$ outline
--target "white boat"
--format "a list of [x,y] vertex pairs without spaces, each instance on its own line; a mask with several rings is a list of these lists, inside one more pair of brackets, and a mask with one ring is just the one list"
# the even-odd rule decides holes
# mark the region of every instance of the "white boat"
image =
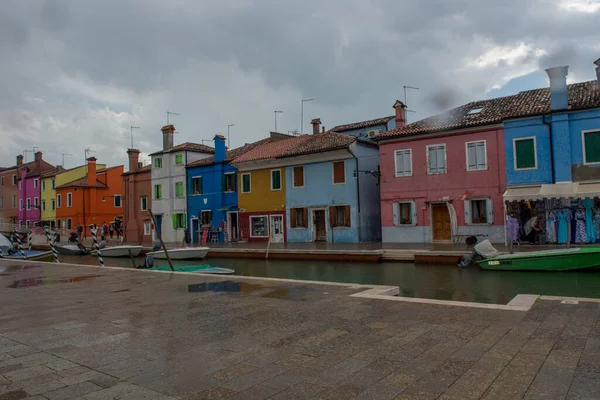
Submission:
[[[129,257],[131,252],[131,256],[135,257],[139,255],[143,248],[142,246],[119,245],[121,246],[115,246],[107,247],[100,249],[102,257]],[[97,250],[93,250],[91,253],[92,255],[97,256]]]
[[[207,254],[210,248],[206,247],[189,247],[187,248],[168,249],[168,254],[170,259],[176,260],[203,259]],[[151,256],[156,259],[165,259],[167,258],[164,250],[160,250],[156,251],[147,253],[148,256]]]

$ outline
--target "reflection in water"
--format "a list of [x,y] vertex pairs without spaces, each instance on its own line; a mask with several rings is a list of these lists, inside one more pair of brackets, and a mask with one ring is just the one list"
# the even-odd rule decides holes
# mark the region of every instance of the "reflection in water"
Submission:
[[30,278],[23,279],[15,281],[10,285],[6,286],[9,288],[23,288],[39,286],[43,285],[56,284],[69,283],[78,282],[94,278],[100,277],[102,275],[89,275],[85,276],[81,276],[68,278],[54,279],[42,277]]
[[292,286],[288,287],[280,286],[271,286],[258,284],[254,284],[242,282],[226,281],[222,281],[218,282],[206,282],[188,285],[188,292],[192,293],[205,292],[213,292],[220,293],[225,292],[257,295],[261,297],[278,298],[284,298],[288,299],[296,297],[296,295],[302,294],[307,292],[311,289],[301,286]]
[[[600,271],[588,271],[544,272],[484,271],[477,267],[461,268],[449,265],[402,263],[398,262],[365,263],[357,262],[293,261],[278,260],[209,259],[205,261],[213,266],[234,269],[237,275],[303,280],[310,280],[399,286],[401,296],[505,304],[518,294],[535,294],[580,297],[600,297]],[[97,259],[89,256],[61,256],[61,261],[84,264],[98,265]],[[106,258],[105,263],[112,266],[131,267],[131,261],[127,259]],[[197,265],[197,261],[177,261],[183,265]]]

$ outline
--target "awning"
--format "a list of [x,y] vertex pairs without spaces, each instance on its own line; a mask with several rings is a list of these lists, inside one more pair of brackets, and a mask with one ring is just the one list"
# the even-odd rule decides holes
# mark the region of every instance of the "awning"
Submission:
[[541,185],[536,186],[508,188],[505,192],[503,196],[504,200],[507,201],[533,200],[540,198]]
[[508,188],[503,195],[505,201],[537,200],[547,198],[566,198],[583,199],[587,198],[600,197],[600,183],[589,183],[567,182],[562,183],[538,185],[536,186],[516,187]]
[[228,211],[237,210],[237,206],[228,206],[226,207],[222,207],[217,210],[219,211]]

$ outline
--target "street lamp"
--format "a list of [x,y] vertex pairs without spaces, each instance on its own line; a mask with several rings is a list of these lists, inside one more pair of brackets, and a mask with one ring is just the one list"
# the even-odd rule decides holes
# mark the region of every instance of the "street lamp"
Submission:
[[301,125],[300,134],[304,133],[303,132],[303,112],[304,104],[305,102],[309,102],[315,100],[312,98],[308,99],[302,99],[301,106]]
[[228,134],[227,139],[229,148],[230,146],[231,148],[230,139],[230,127],[232,127],[236,125],[234,124],[229,124],[228,127],[228,131],[227,129]]
[[273,132],[278,132],[277,129],[277,114],[279,113],[283,113],[283,111],[274,110],[276,111],[274,111],[275,123],[275,131]]

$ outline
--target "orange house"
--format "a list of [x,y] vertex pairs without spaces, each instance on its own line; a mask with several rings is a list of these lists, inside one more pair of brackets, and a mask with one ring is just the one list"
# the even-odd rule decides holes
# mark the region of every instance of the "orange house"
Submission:
[[101,225],[105,222],[109,223],[117,217],[123,217],[123,184],[122,175],[124,171],[123,165],[96,170],[96,158],[91,156],[88,160],[87,176],[83,178],[56,187],[56,214],[57,226],[68,231],[74,231],[79,223],[84,227],[84,234],[90,230],[85,227],[91,224]]

